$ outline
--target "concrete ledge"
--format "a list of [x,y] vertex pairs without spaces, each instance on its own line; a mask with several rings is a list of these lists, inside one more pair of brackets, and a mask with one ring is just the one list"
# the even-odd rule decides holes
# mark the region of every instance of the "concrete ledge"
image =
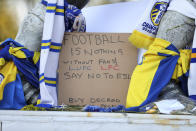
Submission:
[[79,131],[77,130],[84,131],[82,130],[89,131],[106,131],[110,130],[117,131],[121,130],[124,131],[139,130],[161,131],[186,130],[191,131],[196,129],[196,116],[178,115],[166,115],[144,114],[122,113],[99,113],[77,112],[59,112],[47,111],[49,112],[41,111],[0,111],[0,120],[2,123],[2,131],[21,131],[25,130],[32,131],[44,131],[42,130],[53,131],[59,130],[66,131]]

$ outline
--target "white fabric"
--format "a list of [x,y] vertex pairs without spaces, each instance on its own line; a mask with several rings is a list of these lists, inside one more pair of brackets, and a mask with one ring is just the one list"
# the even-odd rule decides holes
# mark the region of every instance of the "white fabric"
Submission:
[[[169,0],[151,0],[149,3],[149,5],[145,12],[152,12],[153,7],[157,4],[156,3],[160,2],[163,3],[163,2],[166,4],[161,4],[161,11],[160,9],[156,15],[155,22],[157,19],[158,23],[157,24],[153,23],[151,17],[150,15],[149,17],[149,13],[144,13],[144,14],[141,18],[139,23],[136,28],[136,30],[145,34],[149,36],[154,37],[156,36],[159,25],[159,23],[161,19],[167,8],[168,4],[171,1]],[[158,19],[159,14],[160,16]],[[143,29],[145,28],[148,30]],[[149,26],[146,25],[148,24]]]
[[184,0],[172,0],[170,3],[170,4],[167,10],[171,10],[176,11],[188,17],[195,19],[196,17],[196,10],[188,1]]
[[[54,86],[47,85],[45,81],[47,77],[48,78],[51,79],[53,83],[56,83],[56,74],[58,63],[59,56],[59,52],[51,52],[50,50],[50,46],[49,48],[43,49],[44,48],[41,49],[40,66],[40,77],[42,81],[41,83],[40,81],[40,90],[41,100],[41,104],[49,104],[55,106],[57,105],[57,96],[56,87]],[[52,40],[48,43],[51,45],[51,43],[62,43],[63,38],[65,29],[64,20],[64,16],[59,15],[55,15],[56,9],[54,13],[50,13],[46,12],[45,19],[43,34],[43,38],[41,39],[47,41]],[[64,6],[64,0],[47,0],[48,4],[56,4],[59,6]],[[44,42],[42,40],[42,42],[42,46]]]
[[46,9],[46,13],[45,17],[43,35],[41,48],[40,67],[40,88],[41,104],[49,104],[53,106],[57,106],[57,70],[59,58],[59,55],[61,48],[64,35],[64,32],[72,32],[76,31],[81,32],[85,32],[86,28],[86,24],[85,19],[80,10],[76,7],[67,3],[66,0],[46,0],[41,2],[47,6]]
[[169,114],[173,111],[181,110],[185,108],[184,105],[181,104],[178,100],[174,99],[170,99],[166,100],[162,100],[154,103],[157,105],[157,106],[160,112],[161,113],[165,114]]
[[146,9],[148,5],[151,0],[138,0],[136,1],[122,2],[110,4],[106,4],[97,6],[93,6],[82,9],[82,12],[86,19],[87,24],[86,31],[89,32],[98,32],[102,33],[104,32],[109,33],[107,32],[112,32],[117,33],[115,32],[126,33],[124,32],[130,33],[134,30],[141,16]]
[[[145,12],[151,12],[153,7],[154,7],[157,2],[164,2],[168,4],[164,4],[164,5],[166,9],[171,0],[150,0],[148,4],[149,4],[145,11],[144,15],[141,18],[139,22],[136,27],[136,30],[145,34],[152,37],[156,37],[159,25],[158,23],[158,25],[154,25],[151,19],[151,16],[149,15],[150,14]],[[138,56],[138,63],[141,63],[143,58],[143,54],[147,51],[144,49],[139,49]],[[163,10],[158,12],[160,13],[158,14],[162,13],[162,15],[160,19],[158,20],[162,20],[161,19],[164,14],[166,10]],[[151,31],[153,33],[150,33],[144,30],[145,27],[146,29]],[[150,26],[148,26],[149,28],[147,28],[144,26],[148,24]],[[156,30],[150,29],[150,28],[151,27],[152,27]]]
[[[168,10],[171,10],[176,11],[184,15],[193,19],[195,19],[195,26],[196,24],[196,8],[193,7],[188,1],[184,0],[172,0],[169,7],[168,6]],[[190,69],[188,83],[188,88],[189,96],[195,96],[196,94],[196,63],[191,63],[190,65]],[[196,48],[196,31],[195,29],[195,34],[194,36],[192,48]]]
[[[143,33],[149,36],[154,37],[156,36],[159,25],[160,24],[154,24],[151,19],[151,16],[149,16],[149,13],[144,13],[144,15],[142,16],[140,21],[136,28],[137,31],[138,29],[138,31]],[[149,5],[145,12],[152,12],[152,8],[154,7],[157,2],[160,2],[160,0],[151,0],[149,3]],[[158,15],[161,14],[162,14],[160,18],[159,19],[156,17],[156,20],[160,21],[162,17],[166,10],[167,6],[167,4],[162,4],[161,7],[162,5],[162,10],[159,10],[159,11],[156,16],[160,16]],[[161,2],[169,3],[171,1],[169,0],[161,0]],[[146,29],[148,30],[147,32],[144,28],[147,27]],[[148,24],[150,26],[145,26]]]

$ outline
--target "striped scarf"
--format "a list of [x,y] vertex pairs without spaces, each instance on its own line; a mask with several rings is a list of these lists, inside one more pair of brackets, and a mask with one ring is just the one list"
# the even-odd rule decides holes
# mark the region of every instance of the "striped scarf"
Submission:
[[67,3],[66,0],[43,0],[42,3],[47,6],[46,7],[46,11],[44,27],[42,40],[41,47],[40,68],[40,86],[41,104],[49,104],[53,106],[57,106],[57,72],[59,56],[60,51],[64,35],[64,32],[68,32],[77,31],[84,32],[86,29],[85,20],[81,13],[81,11],[74,6]]

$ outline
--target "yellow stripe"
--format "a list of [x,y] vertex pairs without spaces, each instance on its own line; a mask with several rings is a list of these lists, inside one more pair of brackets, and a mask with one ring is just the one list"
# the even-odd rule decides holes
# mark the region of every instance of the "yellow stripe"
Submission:
[[48,5],[47,10],[55,10],[56,8],[56,6],[49,6]]
[[62,47],[58,46],[51,45],[50,48],[53,49],[60,50],[61,48]]
[[56,81],[53,81],[45,80],[45,83],[52,84],[56,84]]
[[44,78],[44,76],[40,77],[39,81],[43,80]]
[[196,58],[196,53],[192,53],[191,56],[191,58]]
[[14,63],[15,62],[9,61],[11,62],[7,62],[1,69],[0,67],[0,72],[2,76],[3,74],[4,78],[0,85],[1,89],[0,87],[0,100],[4,99],[3,98],[4,87],[11,82],[15,81],[16,80],[17,68]]
[[[153,11],[152,9],[152,13],[156,12],[157,11],[158,11],[158,9],[154,9]],[[156,13],[156,14],[157,14],[158,13]]]
[[52,43],[50,42],[46,43],[42,43],[42,46],[48,46]]
[[59,12],[64,13],[64,9],[56,9],[56,12]]
[[41,103],[41,100],[39,98],[37,101],[37,105]]
[[18,58],[26,58],[26,56],[24,52],[20,50],[24,48],[25,47],[14,47],[16,48],[10,47],[9,49],[9,53],[17,57]]
[[0,58],[0,69],[1,67],[2,66],[6,64],[4,63],[6,63],[4,58]]
[[40,52],[34,52],[33,60],[34,64],[38,64],[37,63],[39,60],[40,56]]
[[135,29],[129,38],[129,41],[135,46],[138,48],[143,48],[148,49],[149,46],[153,43],[154,39],[154,38],[144,34],[136,30]]
[[[148,57],[145,57],[144,61],[145,65],[144,64],[137,66],[136,67],[132,75],[131,80],[128,91],[127,97],[127,101],[126,106],[127,108],[131,107],[135,107],[140,105],[141,103],[147,99],[149,91],[150,91],[150,87],[154,77],[154,75],[159,67],[160,61],[155,59],[159,58],[161,61],[162,57],[158,56],[157,57],[157,58],[153,56],[154,55],[148,55]],[[149,63],[152,63],[147,61],[153,61],[153,63],[154,67],[152,69],[152,64]],[[146,79],[147,78],[149,79]],[[142,88],[139,88],[140,87]]]

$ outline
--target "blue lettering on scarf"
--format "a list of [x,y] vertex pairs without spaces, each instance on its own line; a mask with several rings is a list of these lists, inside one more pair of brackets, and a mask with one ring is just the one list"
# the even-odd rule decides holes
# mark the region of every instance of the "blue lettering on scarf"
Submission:
[[146,22],[145,21],[142,25],[142,30],[143,30],[149,33],[156,35],[158,28],[155,26]]

